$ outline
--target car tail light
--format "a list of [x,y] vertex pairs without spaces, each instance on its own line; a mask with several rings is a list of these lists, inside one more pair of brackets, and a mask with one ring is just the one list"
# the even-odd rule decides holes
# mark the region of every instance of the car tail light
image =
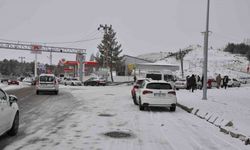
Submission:
[[176,95],[176,92],[175,91],[171,91],[167,93],[170,94]]
[[143,93],[143,95],[148,94],[154,93],[153,92],[148,90],[144,90]]
[[137,89],[140,87],[137,85],[135,85],[134,88]]

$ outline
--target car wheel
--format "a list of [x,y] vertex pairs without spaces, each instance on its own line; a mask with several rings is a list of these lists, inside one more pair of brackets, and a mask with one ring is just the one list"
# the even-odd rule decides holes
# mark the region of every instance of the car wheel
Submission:
[[58,95],[58,91],[55,91],[55,94]]
[[176,105],[170,107],[170,111],[174,112],[176,109]]
[[139,98],[139,110],[142,111],[144,110],[144,106],[141,104],[141,100]]
[[74,86],[74,83],[72,81],[71,85]]
[[18,133],[19,123],[19,113],[17,112],[15,116],[14,120],[12,124],[12,127],[11,128],[8,132],[9,135],[12,136],[16,135]]
[[67,86],[66,82],[64,85]]

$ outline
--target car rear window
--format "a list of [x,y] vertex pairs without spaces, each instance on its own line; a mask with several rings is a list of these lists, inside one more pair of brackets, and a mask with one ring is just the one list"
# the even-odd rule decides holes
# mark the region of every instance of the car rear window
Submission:
[[166,83],[151,83],[147,84],[146,88],[149,89],[172,89],[172,86],[170,84]]
[[41,76],[40,78],[40,82],[53,82],[55,78],[52,76]]
[[144,80],[137,80],[136,84],[139,85],[141,85],[142,84]]

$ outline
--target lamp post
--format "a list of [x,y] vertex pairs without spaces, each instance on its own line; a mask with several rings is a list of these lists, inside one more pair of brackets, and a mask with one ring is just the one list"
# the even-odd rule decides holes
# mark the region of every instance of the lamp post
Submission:
[[207,100],[207,71],[208,55],[208,42],[209,26],[209,12],[210,0],[207,0],[207,7],[206,22],[206,29],[204,37],[204,54],[203,69],[203,95],[202,100]]

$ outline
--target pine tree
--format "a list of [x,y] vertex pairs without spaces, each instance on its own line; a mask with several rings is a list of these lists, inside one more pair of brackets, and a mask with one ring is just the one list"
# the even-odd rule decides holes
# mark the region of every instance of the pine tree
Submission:
[[90,61],[94,61],[95,59],[95,57],[93,53],[92,53],[90,57]]
[[123,57],[118,56],[122,53],[121,44],[118,44],[116,37],[116,33],[112,28],[112,26],[108,27],[106,24],[105,26],[101,26],[104,30],[105,31],[104,34],[103,39],[99,45],[98,46],[98,47],[100,54],[98,59],[97,60],[99,65],[103,66],[104,67],[109,67],[110,69],[111,81],[113,82],[113,76],[112,74],[114,68],[116,70],[118,63],[119,65]]

